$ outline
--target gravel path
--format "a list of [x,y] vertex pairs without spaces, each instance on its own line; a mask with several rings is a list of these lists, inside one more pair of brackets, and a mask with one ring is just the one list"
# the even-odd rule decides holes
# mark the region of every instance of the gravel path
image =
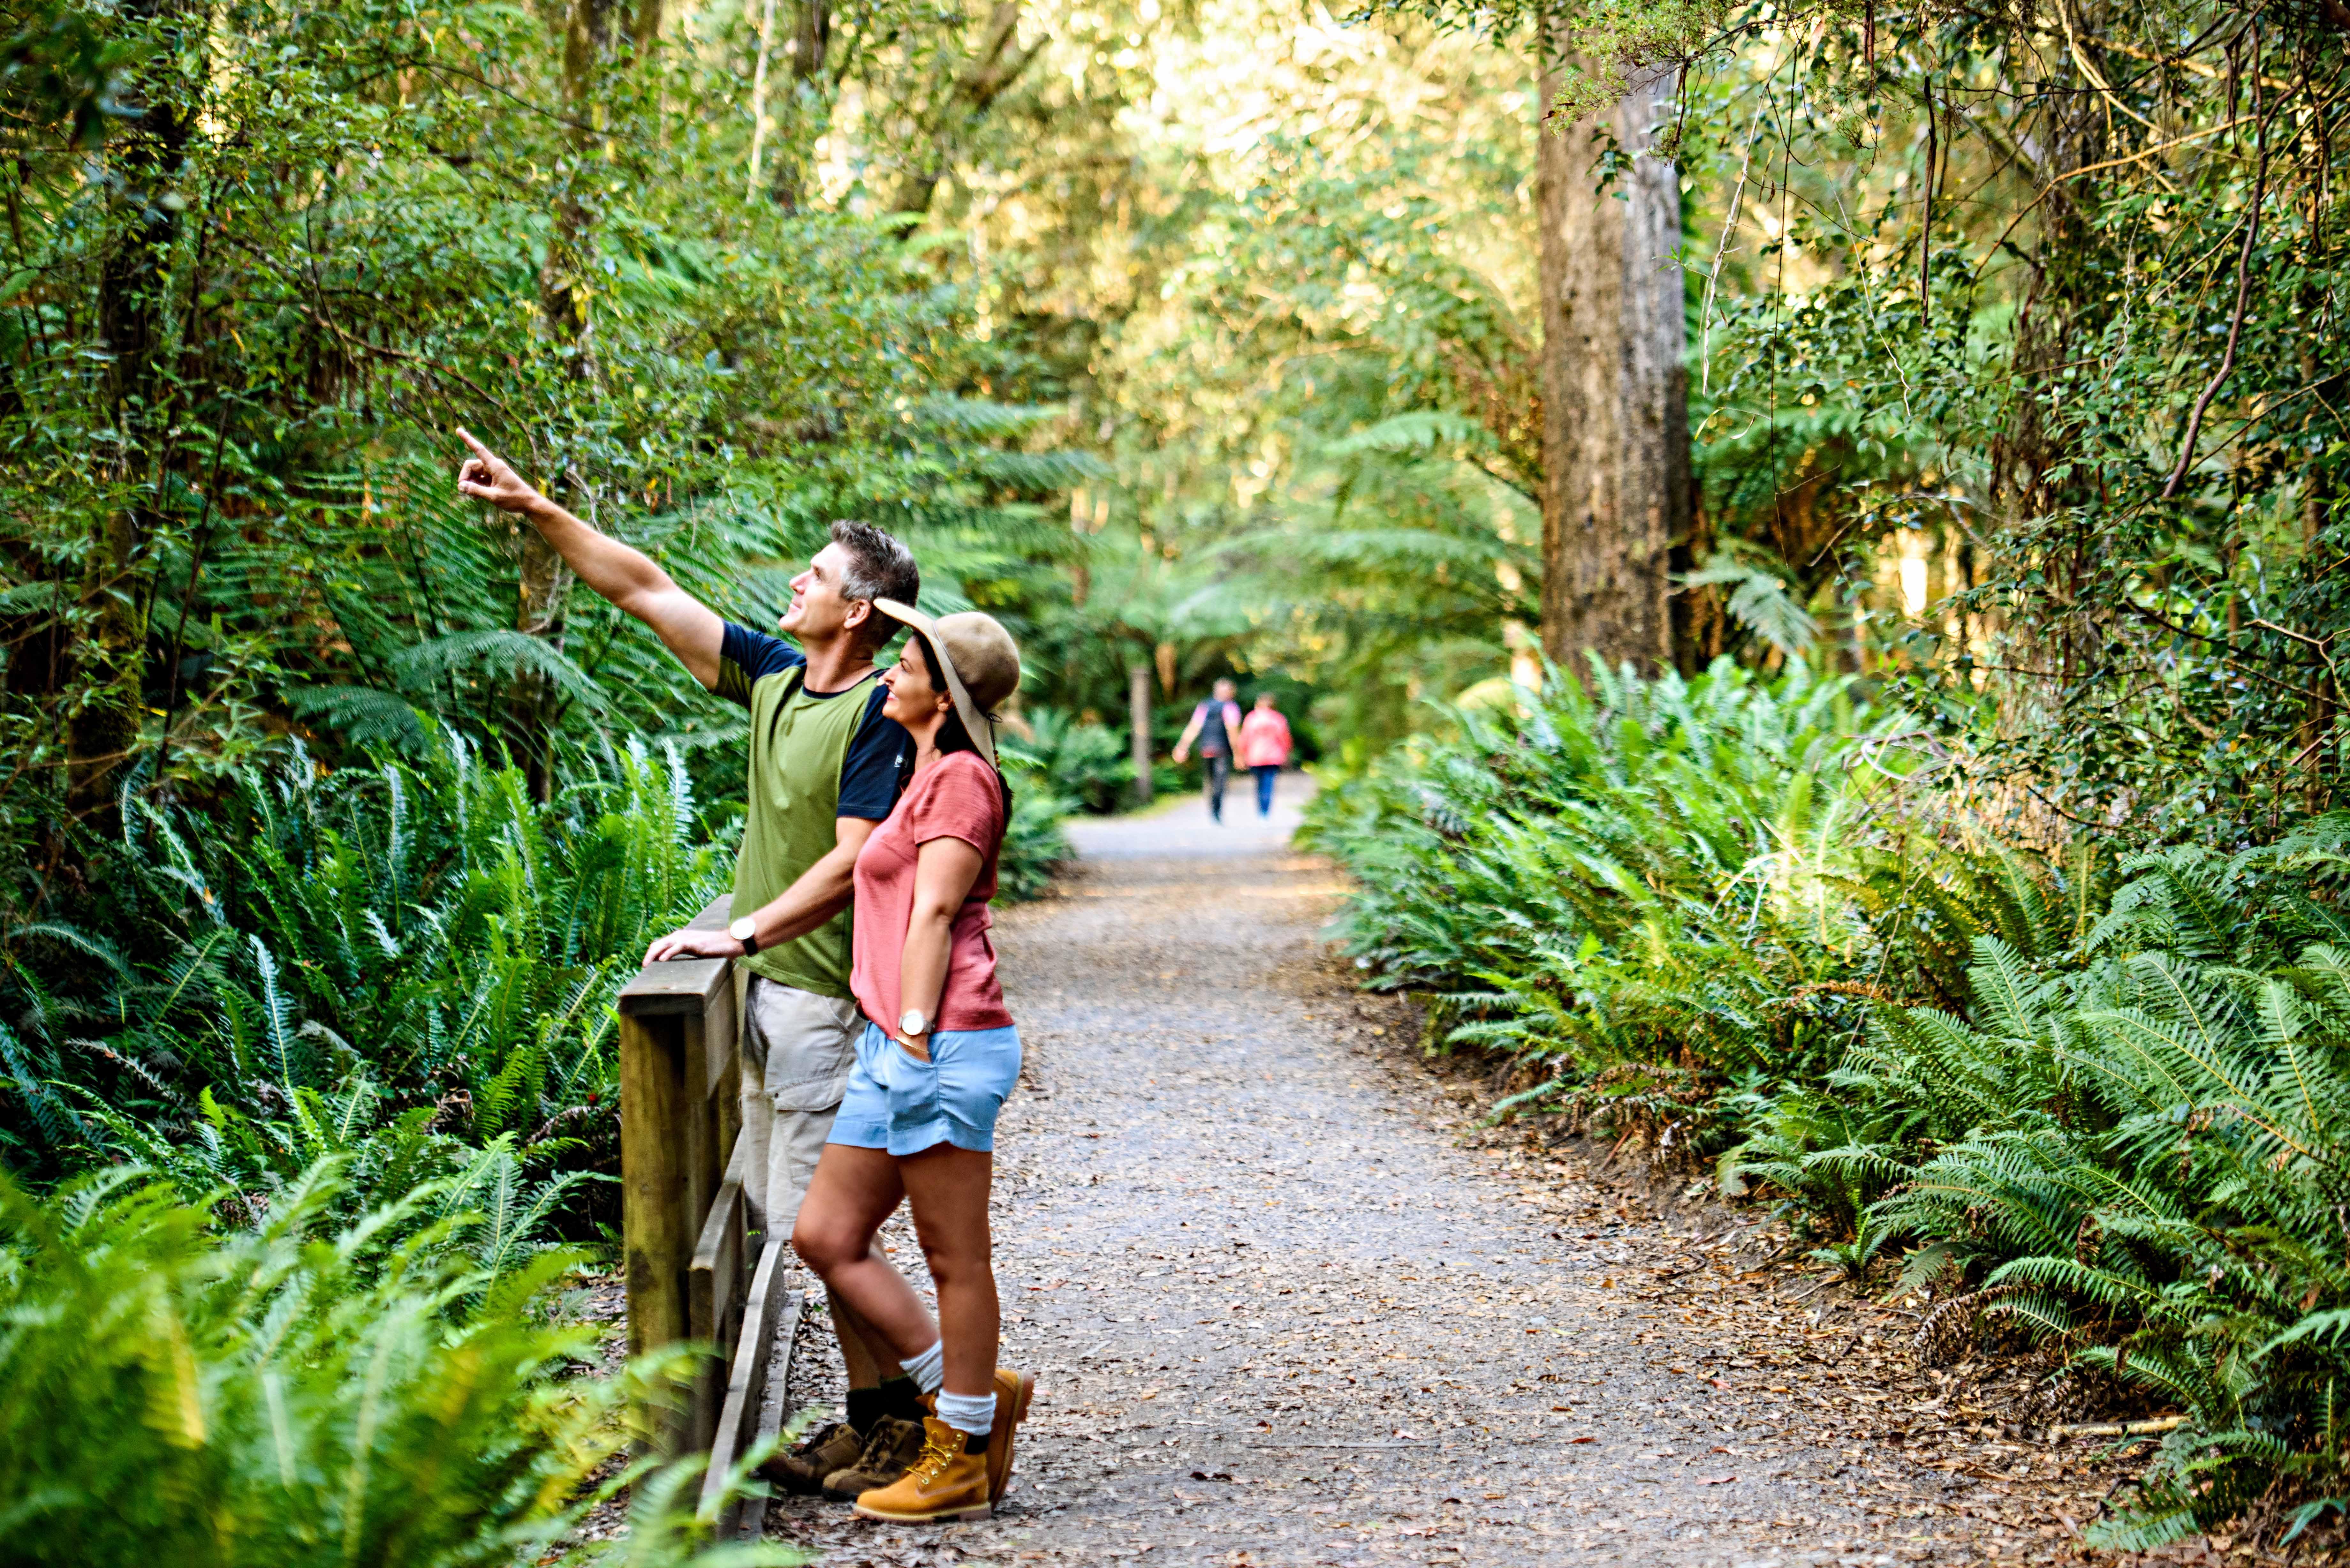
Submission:
[[[1275,1564],[1885,1563],[1971,1556],[1976,1524],[1949,1512],[1948,1492],[1973,1483],[1863,1445],[1879,1338],[1866,1311],[1780,1304],[1731,1252],[1638,1214],[1615,1193],[1507,1147],[1482,1147],[1441,1082],[1383,1048],[1410,1025],[1403,1005],[1345,989],[1315,942],[1340,888],[1330,867],[1285,847],[1298,803],[1286,794],[1269,825],[1240,809],[1219,829],[1194,801],[1161,815],[1077,825],[1082,863],[1054,898],[1004,914],[998,943],[1030,1063],[998,1137],[997,1228],[1007,1363],[1035,1369],[1041,1391],[1022,1442],[1016,1490],[993,1522],[915,1531],[858,1522],[838,1504],[778,1501],[768,1534],[810,1546],[827,1564],[1141,1561],[1265,1568]],[[819,1327],[801,1353],[804,1376],[827,1376],[832,1350]],[[1863,1392],[1836,1391],[1846,1366]]]

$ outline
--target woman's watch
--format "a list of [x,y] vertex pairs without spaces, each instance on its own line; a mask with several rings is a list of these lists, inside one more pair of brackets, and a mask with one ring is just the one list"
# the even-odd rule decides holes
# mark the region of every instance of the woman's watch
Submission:
[[899,1030],[902,1034],[911,1037],[919,1037],[927,1033],[931,1023],[921,1011],[910,1009],[903,1013],[899,1021]]
[[759,951],[755,917],[746,916],[731,922],[727,934],[740,943],[744,956],[750,956]]

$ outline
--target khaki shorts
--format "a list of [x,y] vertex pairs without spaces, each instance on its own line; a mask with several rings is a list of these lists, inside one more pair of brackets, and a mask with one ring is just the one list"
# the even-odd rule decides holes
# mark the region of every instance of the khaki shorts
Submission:
[[745,989],[739,1056],[746,1196],[771,1236],[787,1237],[847,1088],[864,1021],[854,1001],[823,996],[752,975]]

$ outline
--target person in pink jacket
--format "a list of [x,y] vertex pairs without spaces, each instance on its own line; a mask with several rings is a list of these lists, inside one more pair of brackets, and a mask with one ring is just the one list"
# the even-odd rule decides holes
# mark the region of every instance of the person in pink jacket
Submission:
[[1274,696],[1268,691],[1257,695],[1253,707],[1239,728],[1238,756],[1242,764],[1251,769],[1255,776],[1260,816],[1269,816],[1276,777],[1289,759],[1293,743],[1289,722],[1274,705]]

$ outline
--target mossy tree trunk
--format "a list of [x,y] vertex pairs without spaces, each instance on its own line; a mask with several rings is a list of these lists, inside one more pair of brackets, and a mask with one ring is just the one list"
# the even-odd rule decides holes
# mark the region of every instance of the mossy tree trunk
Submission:
[[[1648,155],[1669,97],[1671,78],[1663,73],[1635,87],[1618,104],[1539,140],[1536,190],[1540,279],[1544,558],[1541,641],[1551,659],[1579,671],[1587,651],[1650,674],[1671,664],[1673,631],[1669,607],[1669,552],[1689,534],[1690,488],[1678,171],[1664,159]],[[1542,76],[1544,102],[1555,97],[1561,75],[1555,66]]]

